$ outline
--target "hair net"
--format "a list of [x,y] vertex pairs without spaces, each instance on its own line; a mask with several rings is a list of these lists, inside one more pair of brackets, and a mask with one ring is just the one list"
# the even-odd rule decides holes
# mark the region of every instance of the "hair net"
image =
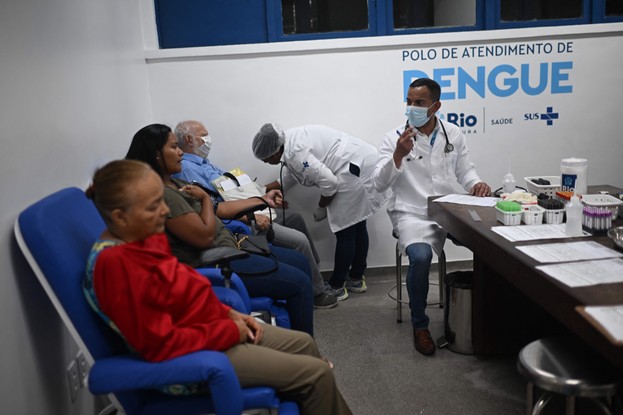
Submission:
[[285,141],[285,135],[283,130],[279,125],[272,123],[265,123],[260,129],[253,139],[252,148],[254,154],[256,158],[263,160],[277,153]]

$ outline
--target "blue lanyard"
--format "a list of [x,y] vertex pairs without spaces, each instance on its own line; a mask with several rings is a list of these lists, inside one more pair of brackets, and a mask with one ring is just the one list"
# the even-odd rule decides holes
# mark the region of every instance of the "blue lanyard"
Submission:
[[[440,125],[443,130],[445,138],[446,143],[444,147],[444,153],[449,153],[453,151],[454,149],[454,145],[449,142],[448,136],[444,126],[440,119],[439,121]],[[434,133],[432,139],[431,137],[430,143],[431,147],[432,147],[436,138],[437,132],[439,131],[439,127]]]
[[434,132],[430,140],[430,143],[431,147],[433,146],[436,139],[437,134],[439,130],[439,128],[437,128]]

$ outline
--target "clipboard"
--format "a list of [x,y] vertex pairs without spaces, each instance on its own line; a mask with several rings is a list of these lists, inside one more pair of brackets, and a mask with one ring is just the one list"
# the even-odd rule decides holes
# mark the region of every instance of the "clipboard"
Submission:
[[[245,187],[254,184],[253,188],[256,188],[255,184],[246,173],[239,168],[235,168],[229,172],[225,172],[223,175],[212,181],[212,183],[216,189],[220,192],[226,192],[237,188],[242,186]],[[259,195],[261,196],[261,191]]]
[[[214,180],[211,182],[224,201],[241,200],[253,197],[263,197],[265,190],[264,186],[259,185],[248,176],[244,171],[239,168],[235,168]],[[270,216],[273,221],[276,219],[276,213],[268,208],[257,212],[266,216]]]

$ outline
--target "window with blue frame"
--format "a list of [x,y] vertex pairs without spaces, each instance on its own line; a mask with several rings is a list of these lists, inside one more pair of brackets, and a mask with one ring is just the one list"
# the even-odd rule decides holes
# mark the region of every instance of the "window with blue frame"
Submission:
[[619,17],[623,16],[623,0],[606,0],[605,5],[605,16],[608,17],[614,17],[619,16]]
[[435,26],[435,19],[434,0],[417,0],[413,1],[405,0],[394,0],[392,6],[393,28],[396,29],[414,29],[426,27],[431,27]]
[[281,13],[283,21],[282,28],[284,35],[311,33],[344,32],[365,30],[369,29],[368,6],[367,0],[343,0],[339,2],[327,0],[281,0]]
[[476,25],[476,19],[477,7],[476,0],[393,0],[392,5],[392,26],[395,34],[410,29],[462,27],[467,27]]
[[[496,28],[567,25],[591,23],[590,14],[590,0],[500,0],[500,14],[496,20]],[[598,2],[603,0],[592,0]]]
[[583,0],[501,0],[501,21],[518,21],[545,20],[579,18],[583,17]]
[[155,0],[155,7],[160,48],[173,48],[260,43],[315,39],[394,35],[439,32],[504,29],[508,28],[615,22],[623,22],[623,0],[269,0]]

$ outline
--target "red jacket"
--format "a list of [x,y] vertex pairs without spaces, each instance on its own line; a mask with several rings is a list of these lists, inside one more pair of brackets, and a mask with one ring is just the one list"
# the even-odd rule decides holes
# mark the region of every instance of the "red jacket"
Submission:
[[226,350],[239,342],[239,331],[235,323],[228,317],[229,307],[221,303],[214,293],[209,280],[190,267],[181,263],[171,253],[169,244],[164,234],[156,234],[142,241],[124,244],[104,249],[96,260],[93,277],[93,288],[102,311],[114,322],[130,345],[145,359],[151,361],[160,361],[200,350]]

